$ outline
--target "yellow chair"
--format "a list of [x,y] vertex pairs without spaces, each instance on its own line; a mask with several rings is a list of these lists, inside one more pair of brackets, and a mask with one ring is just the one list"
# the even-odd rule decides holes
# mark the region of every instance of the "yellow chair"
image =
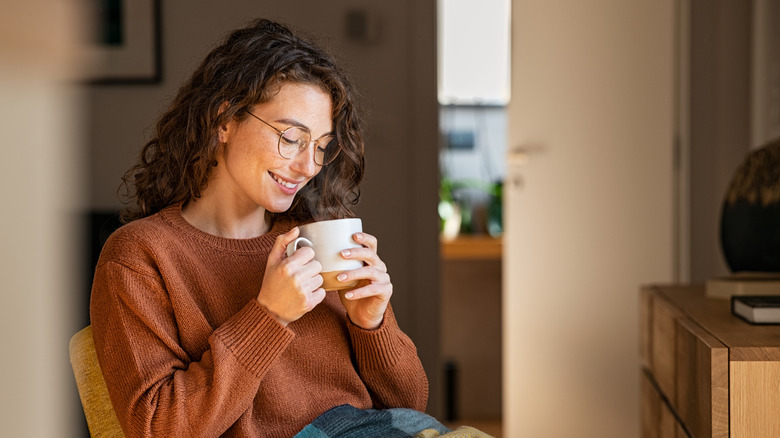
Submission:
[[92,437],[120,438],[125,436],[122,430],[112,405],[95,350],[91,326],[87,326],[72,337],[69,345],[70,359],[76,381],[79,394],[89,430]]

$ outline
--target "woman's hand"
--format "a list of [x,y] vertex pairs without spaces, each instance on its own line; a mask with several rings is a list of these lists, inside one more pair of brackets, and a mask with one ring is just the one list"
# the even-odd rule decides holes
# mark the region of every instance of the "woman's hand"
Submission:
[[378,328],[381,324],[393,290],[385,263],[380,259],[377,253],[377,240],[374,236],[364,233],[356,233],[353,237],[355,241],[363,246],[342,251],[342,256],[346,259],[354,259],[364,261],[364,267],[344,272],[339,275],[338,280],[347,282],[358,280],[358,286],[353,289],[339,292],[341,300],[352,322],[363,329],[370,330]]
[[298,319],[318,305],[325,297],[325,292],[322,286],[323,280],[320,274],[322,267],[314,258],[314,251],[307,247],[302,247],[289,257],[285,255],[287,245],[298,237],[300,230],[296,227],[286,233],[278,236],[268,258],[264,277],[257,301],[284,326]]

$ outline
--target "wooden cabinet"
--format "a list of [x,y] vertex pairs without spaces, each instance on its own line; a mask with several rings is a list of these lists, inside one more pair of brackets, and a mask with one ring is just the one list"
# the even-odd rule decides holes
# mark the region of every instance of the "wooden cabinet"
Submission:
[[752,325],[732,315],[729,300],[706,298],[703,285],[688,286],[649,286],[642,289],[640,299],[642,437],[780,437],[780,325]]
[[499,420],[502,414],[501,309],[501,282],[502,276],[501,241],[483,236],[460,236],[455,240],[442,243],[440,311],[441,309],[441,355],[449,364],[445,393],[448,419],[468,421],[481,420]]
[[495,238],[484,235],[460,235],[453,240],[441,240],[441,254],[442,260],[496,260],[500,261],[502,257],[503,246],[501,238]]

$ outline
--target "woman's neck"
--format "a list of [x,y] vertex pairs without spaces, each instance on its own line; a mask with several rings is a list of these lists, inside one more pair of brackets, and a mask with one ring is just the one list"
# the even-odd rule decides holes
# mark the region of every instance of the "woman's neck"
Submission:
[[217,197],[204,196],[197,199],[192,199],[184,204],[182,208],[182,215],[186,221],[196,228],[207,233],[221,237],[236,239],[246,239],[261,236],[270,230],[270,224],[266,218],[266,211],[263,207],[248,208],[224,201],[220,202]]

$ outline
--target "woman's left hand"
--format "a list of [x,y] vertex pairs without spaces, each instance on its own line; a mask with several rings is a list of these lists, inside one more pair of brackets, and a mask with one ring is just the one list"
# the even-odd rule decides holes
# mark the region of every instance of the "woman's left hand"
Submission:
[[381,324],[393,290],[392,284],[385,264],[379,257],[377,253],[377,239],[371,235],[363,232],[354,234],[353,239],[363,246],[342,251],[342,256],[346,259],[354,259],[364,261],[364,267],[344,272],[339,275],[339,280],[348,282],[358,280],[358,284],[356,288],[344,291],[340,291],[339,295],[351,321],[358,326],[367,330],[377,329]]

